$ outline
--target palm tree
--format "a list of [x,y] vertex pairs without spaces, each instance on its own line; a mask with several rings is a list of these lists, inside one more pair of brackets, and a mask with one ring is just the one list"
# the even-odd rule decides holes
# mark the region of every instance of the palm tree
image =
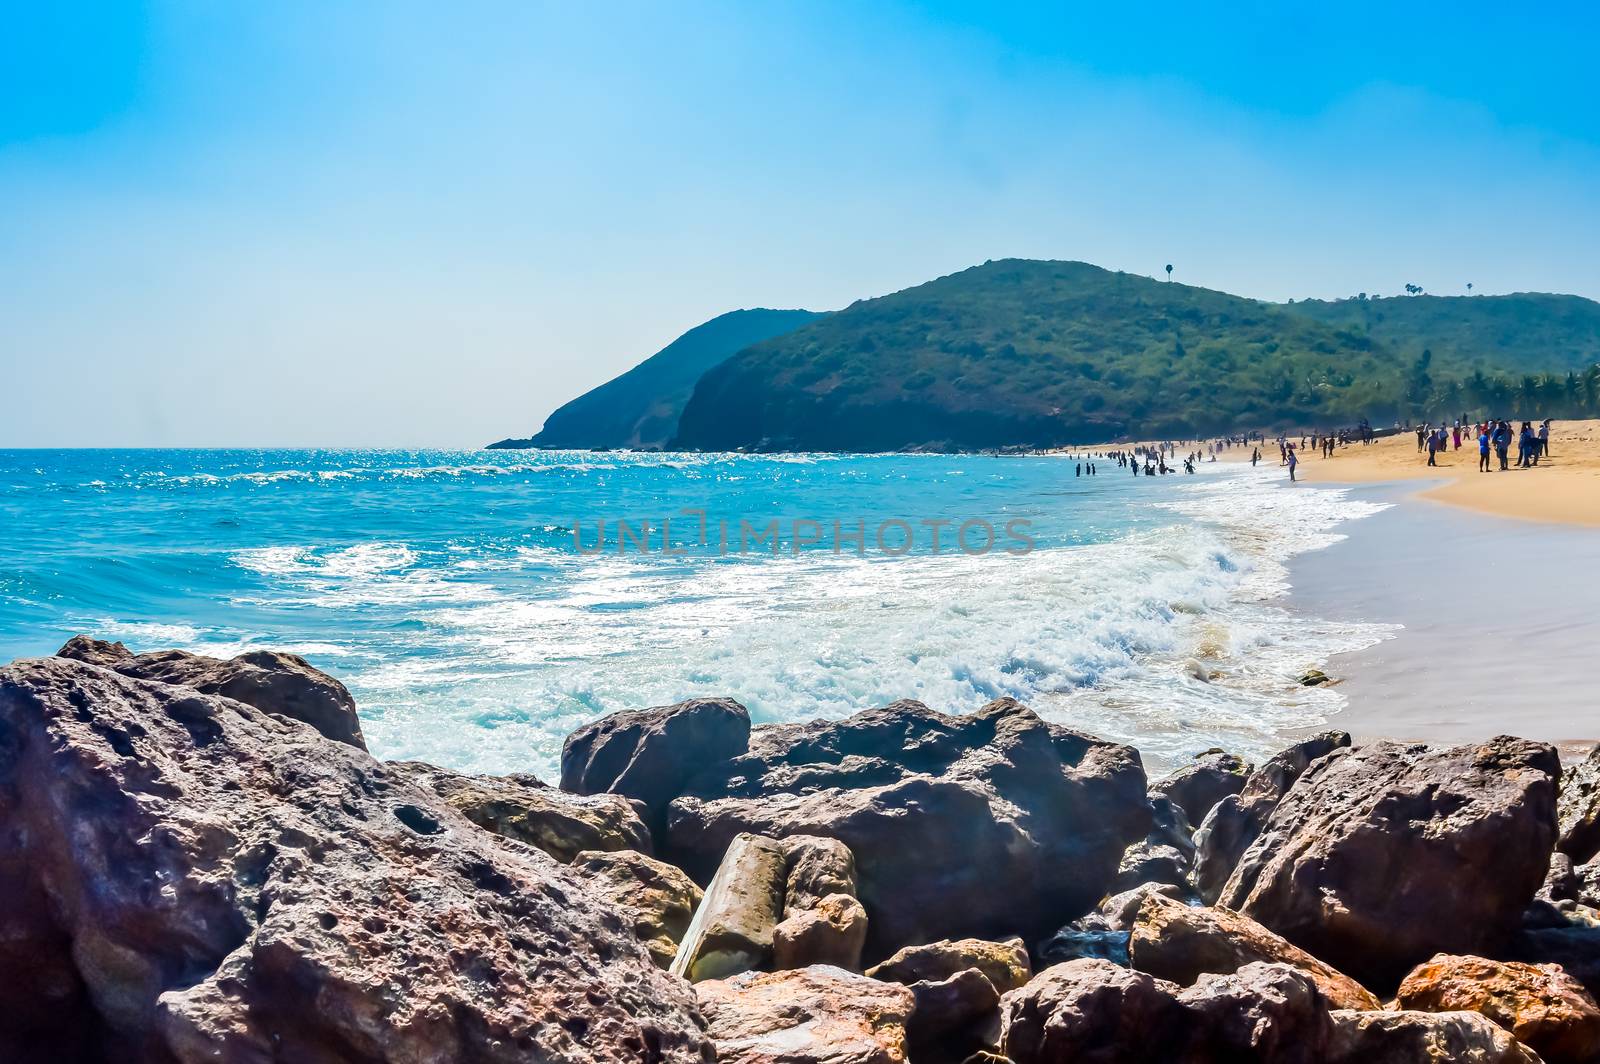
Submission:
[[1168,263],[1165,267],[1165,269],[1169,283],[1170,283],[1172,273],[1174,268],[1172,264]]
[[1473,289],[1473,283],[1469,282],[1466,284],[1466,288],[1470,296]]

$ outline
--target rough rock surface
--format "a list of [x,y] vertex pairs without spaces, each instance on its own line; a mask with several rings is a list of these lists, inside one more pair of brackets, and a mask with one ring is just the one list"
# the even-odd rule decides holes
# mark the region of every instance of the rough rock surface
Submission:
[[773,973],[746,973],[727,980],[707,980],[694,986],[716,1047],[718,1064],[902,1064],[907,1058],[906,1026],[915,1003],[909,989],[825,966],[814,967]]
[[943,1049],[941,1055],[960,1058],[978,1049],[998,1032],[990,1017],[997,1023],[1000,994],[991,981],[977,968],[969,968],[937,981],[922,980],[909,984],[915,1003],[907,1028],[917,1063]]
[[1409,1011],[1337,1011],[1331,1014],[1335,1025],[1327,1058],[1330,1064],[1540,1064],[1540,1058],[1495,1024],[1475,1012],[1432,1013]]
[[1378,1009],[1382,1003],[1359,983],[1248,918],[1223,908],[1195,908],[1158,896],[1148,896],[1132,929],[1128,953],[1135,968],[1180,984],[1192,983],[1204,973],[1229,973],[1255,962],[1285,963],[1307,973],[1334,1008]]
[[690,795],[672,802],[668,830],[673,855],[694,875],[703,875],[730,838],[747,830],[776,836],[823,835],[844,841],[855,854],[861,898],[870,917],[867,956],[880,957],[903,945],[959,935],[1046,935],[1065,917],[1085,911],[1104,893],[1128,844],[1144,835],[1150,821],[1138,752],[1047,723],[1013,700],[999,700],[971,714],[947,717],[915,702],[901,702],[838,721],[761,727],[752,732],[749,752],[697,780]]
[[1507,1030],[1548,1062],[1585,1062],[1600,1059],[1600,1008],[1582,986],[1559,966],[1495,961],[1479,957],[1440,954],[1414,969],[1400,984],[1396,1001],[1401,1009],[1429,1012],[1477,1011]]
[[848,894],[831,894],[819,900],[810,908],[791,910],[773,930],[773,966],[777,969],[805,968],[815,964],[827,965],[853,971],[860,971],[862,949],[866,938],[868,923],[867,914],[859,901]]
[[1597,745],[1584,760],[1566,767],[1562,777],[1558,800],[1559,837],[1558,848],[1570,857],[1575,865],[1581,865],[1600,855],[1600,745]]
[[1251,963],[1230,974],[1205,974],[1177,996],[1188,1016],[1187,1059],[1223,1061],[1270,1061],[1276,1064],[1322,1064],[1333,1032],[1333,1022],[1317,983],[1299,968],[1281,964]]
[[1556,836],[1555,801],[1559,764],[1552,746],[1500,736],[1480,745],[1440,749],[1384,742],[1335,752],[1311,764],[1277,805],[1223,889],[1220,903],[1248,916],[1370,986],[1393,986],[1409,968],[1437,952],[1474,952],[1509,935],[1544,878]]
[[1177,885],[1151,882],[1146,883],[1127,891],[1103,899],[1096,915],[1103,920],[1105,927],[1120,930],[1131,930],[1138,918],[1147,898],[1154,895],[1185,904],[1195,904],[1192,893]]
[[998,942],[975,939],[941,941],[903,948],[892,957],[867,972],[872,978],[906,984],[922,981],[940,981],[969,968],[979,969],[1002,994],[1026,984],[1031,975],[1028,953],[1021,938]]
[[588,851],[577,854],[571,863],[572,871],[592,894],[626,910],[630,914],[634,934],[644,943],[658,967],[669,968],[702,897],[702,890],[680,869],[633,850]]
[[1215,904],[1238,860],[1259,834],[1272,811],[1302,772],[1314,761],[1350,744],[1350,736],[1345,732],[1329,731],[1312,737],[1281,751],[1250,775],[1239,792],[1219,800],[1197,824],[1194,841],[1192,881],[1201,898],[1209,904]]
[[735,838],[724,853],[723,859],[684,935],[671,968],[672,973],[692,981],[723,978],[769,965],[772,957],[774,931],[782,916],[787,869],[786,855],[781,844],[770,838],[746,833]]
[[1169,800],[1183,810],[1189,822],[1198,825],[1218,802],[1241,791],[1253,769],[1251,765],[1235,755],[1213,748],[1198,755],[1188,764],[1152,784],[1151,791]]
[[57,652],[57,656],[107,667],[134,678],[188,686],[207,694],[216,694],[308,724],[328,738],[366,749],[354,700],[343,684],[295,655],[266,651],[253,651],[225,660],[173,650],[134,655],[122,643],[112,643],[80,635],[73,637]]
[[1190,862],[1182,851],[1171,845],[1146,840],[1130,846],[1119,863],[1117,872],[1107,890],[1113,897],[1149,883],[1165,884],[1181,890],[1189,885]]
[[785,895],[785,912],[814,909],[824,897],[837,893],[856,897],[858,886],[854,858],[848,846],[836,839],[813,836],[793,836],[782,840],[787,857],[788,871]]
[[649,853],[651,849],[650,833],[629,800],[619,795],[605,794],[587,796],[573,795],[548,786],[532,775],[488,776],[462,775],[421,762],[390,762],[391,770],[433,791],[472,822],[496,834],[538,847],[561,861],[568,862],[585,850],[611,851],[629,849]]
[[1073,1060],[1117,1064],[1151,1061],[1258,1061],[1276,1064],[1312,1064],[1323,1060],[1335,1025],[1315,984],[1302,972],[1285,965],[1251,964],[1229,975],[1207,975],[1189,989],[1102,961],[1080,960],[1048,968],[1025,987],[1003,997],[1001,1052],[1015,1064],[1056,1064]]
[[0,882],[8,888],[0,977],[10,996],[0,1018],[0,1049],[55,1045],[38,1020],[45,1009],[56,1032],[69,1032],[88,1058],[146,1063],[291,1060],[313,1064],[359,1061],[702,1061],[712,1059],[693,1000],[685,985],[655,968],[622,917],[589,898],[569,869],[537,850],[481,831],[430,792],[405,780],[353,746],[326,740],[311,728],[227,698],[134,678],[80,661],[49,657],[0,669]]
[[561,759],[560,789],[577,794],[615,793],[644,803],[652,831],[659,829],[668,802],[680,794],[693,775],[745,752],[751,731],[748,713],[737,701],[724,698],[700,698],[662,707],[613,713],[580,728],[565,739]]
[[958,1059],[997,1043],[999,1020],[997,1007],[1002,994],[1025,985],[1031,974],[1028,954],[1020,938],[1001,943],[969,939],[957,941],[944,941],[905,948],[869,973],[873,978],[909,985],[917,1002],[909,1029],[917,1061]]
[[1023,987],[1002,997],[1001,1053],[1015,1064],[1049,1064],[1082,1060],[1105,1064],[1137,1064],[1144,1061],[1173,1059],[1165,1054],[1182,1036],[1186,1021],[1176,985],[1100,960],[1084,959],[1048,967]]

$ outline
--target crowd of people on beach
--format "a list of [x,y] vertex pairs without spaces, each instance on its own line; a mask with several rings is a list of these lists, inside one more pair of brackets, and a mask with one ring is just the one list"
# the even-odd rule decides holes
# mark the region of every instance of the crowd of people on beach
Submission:
[[1541,458],[1549,455],[1550,419],[1545,419],[1536,430],[1531,421],[1523,421],[1519,430],[1513,430],[1511,421],[1504,419],[1491,419],[1474,423],[1464,417],[1455,420],[1451,426],[1424,424],[1416,428],[1418,452],[1426,452],[1428,466],[1438,466],[1438,454],[1461,449],[1463,440],[1476,441],[1479,455],[1478,472],[1496,471],[1491,467],[1491,450],[1498,461],[1498,470],[1510,469],[1510,450],[1514,441],[1517,448],[1516,468],[1537,467]]
[[[1542,458],[1550,456],[1550,418],[1537,424],[1525,420],[1517,430],[1510,419],[1488,419],[1475,422],[1463,414],[1449,425],[1428,422],[1415,426],[1418,453],[1426,453],[1428,466],[1438,466],[1438,455],[1476,443],[1479,451],[1479,472],[1493,471],[1493,459],[1497,459],[1499,471],[1512,468],[1510,452],[1515,443],[1517,469],[1537,466]],[[1219,456],[1236,448],[1250,448],[1249,460],[1253,468],[1262,461],[1262,449],[1268,445],[1268,437],[1260,431],[1221,436],[1207,441],[1162,441],[1109,451],[1092,457],[1112,461],[1135,476],[1160,476],[1177,473],[1179,464],[1185,474],[1194,474],[1202,462],[1216,462]],[[1381,437],[1408,432],[1413,427],[1396,422],[1393,428],[1377,431],[1365,417],[1355,425],[1330,431],[1320,429],[1294,436],[1283,432],[1275,437],[1281,466],[1287,470],[1290,481],[1296,481],[1302,454],[1314,450],[1324,459],[1334,457],[1338,448],[1354,445],[1369,446]],[[1075,476],[1098,475],[1097,463],[1079,461]],[[1179,443],[1187,448],[1178,458]]]

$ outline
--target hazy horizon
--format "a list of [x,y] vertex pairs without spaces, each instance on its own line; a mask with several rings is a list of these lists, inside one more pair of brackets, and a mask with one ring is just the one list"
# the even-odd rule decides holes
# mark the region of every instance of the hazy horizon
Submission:
[[720,313],[748,307],[835,309],[998,258],[1074,259],[1154,277],[1171,261],[1178,281],[1269,300],[1400,294],[1407,282],[1439,295],[1543,290],[1599,298],[1600,116],[1589,104],[1586,51],[1600,17],[1584,8],[1519,12],[1476,3],[1399,17],[1375,4],[1324,12],[987,10],[947,4],[629,7],[602,11],[514,4],[447,13],[421,5],[289,5],[251,11],[154,4],[19,9],[0,49],[0,271],[0,366],[11,398],[0,446],[473,446],[534,431],[548,412]]

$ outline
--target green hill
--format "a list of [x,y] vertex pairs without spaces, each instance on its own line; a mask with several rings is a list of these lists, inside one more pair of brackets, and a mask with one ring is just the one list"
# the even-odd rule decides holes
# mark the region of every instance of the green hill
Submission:
[[666,347],[623,374],[563,405],[547,418],[541,431],[530,439],[510,439],[489,445],[493,448],[660,448],[676,434],[679,416],[701,374],[743,348],[794,329],[822,316],[807,310],[748,309],[726,313],[689,330]]
[[1477,370],[1489,374],[1562,373],[1581,372],[1600,361],[1600,303],[1573,295],[1519,293],[1499,296],[1445,297],[1426,295],[1374,299],[1310,300],[1288,305],[1288,309],[1340,329],[1359,332],[1405,359],[1416,359],[1425,350],[1431,350],[1436,364],[1443,362],[1463,376]]
[[1005,260],[985,264],[900,292],[866,301],[745,350],[705,373],[683,411],[675,445],[693,449],[775,448],[859,451],[1061,445],[1132,436],[1190,436],[1248,426],[1349,424],[1364,415],[1393,417],[1401,402],[1408,365],[1359,329],[1328,324],[1287,307],[1073,262]]

